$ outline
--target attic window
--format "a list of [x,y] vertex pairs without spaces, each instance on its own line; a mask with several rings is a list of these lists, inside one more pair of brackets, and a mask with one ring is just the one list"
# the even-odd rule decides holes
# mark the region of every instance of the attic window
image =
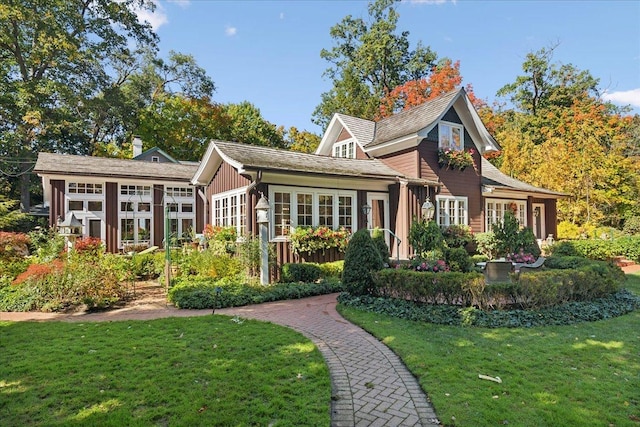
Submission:
[[353,140],[347,140],[335,143],[333,147],[333,156],[343,158],[355,158],[355,144]]
[[152,156],[151,159],[152,162],[159,162],[159,157],[157,156]]
[[464,150],[464,128],[458,124],[446,122],[439,122],[439,149],[460,150]]

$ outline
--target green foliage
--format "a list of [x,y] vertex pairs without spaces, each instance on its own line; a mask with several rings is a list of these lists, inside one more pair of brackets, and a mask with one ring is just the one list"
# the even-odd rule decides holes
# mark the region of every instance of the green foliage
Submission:
[[635,261],[640,261],[640,236],[631,236],[610,240],[591,239],[585,240],[561,241],[554,244],[550,249],[553,255],[564,256],[580,256],[594,260],[599,260],[606,261],[618,256],[622,256]]
[[409,48],[409,33],[405,31],[397,34],[399,15],[393,5],[394,0],[375,0],[368,5],[369,20],[348,16],[330,29],[330,34],[336,43],[330,50],[322,49],[320,56],[332,65],[324,73],[333,83],[332,89],[322,94],[322,101],[313,114],[313,121],[322,127],[326,126],[334,113],[338,112],[368,119],[374,119],[378,113],[382,97],[396,87],[410,80],[416,80],[428,75],[436,60],[436,54],[420,43],[413,49]]
[[488,259],[494,259],[498,258],[498,242],[494,233],[492,232],[486,232],[484,233],[477,233],[474,237],[476,244],[478,252]]
[[327,278],[341,279],[344,268],[344,260],[340,260],[338,261],[330,262],[319,264],[322,272],[322,277]]
[[133,255],[130,259],[130,271],[133,276],[137,278],[148,279],[159,277],[163,273],[165,264],[165,252],[153,252],[155,253],[139,254]]
[[180,275],[185,276],[201,276],[219,279],[224,278],[234,279],[243,277],[246,270],[239,258],[228,254],[219,254],[209,250],[200,251],[194,250],[176,254],[175,264],[179,266]]
[[390,251],[385,239],[384,231],[376,227],[371,234],[372,238],[374,244],[378,250],[385,265],[389,265],[390,260],[389,259],[390,255]]
[[280,300],[295,299],[338,292],[344,289],[338,280],[326,280],[315,283],[287,283],[273,284],[268,286],[256,285],[224,279],[218,280],[202,278],[178,279],[173,287],[169,288],[168,299],[177,307],[183,309],[206,309],[234,307]]
[[328,249],[337,248],[340,252],[344,251],[348,244],[350,232],[343,227],[335,231],[329,227],[322,226],[316,227],[296,227],[294,231],[289,235],[292,251],[297,254],[302,253],[312,253],[318,251],[324,251]]
[[540,249],[537,244],[535,236],[530,228],[526,227],[521,229],[515,216],[511,211],[506,211],[503,216],[503,220],[492,225],[492,230],[496,243],[496,250],[498,257],[505,257],[510,254],[517,253],[521,251],[534,255],[536,257],[540,255]]
[[442,228],[442,232],[446,245],[450,248],[465,247],[474,241],[474,236],[470,227],[466,225],[451,225]]
[[0,195],[0,230],[7,231],[12,231],[17,230],[22,222],[27,216],[26,214],[21,212],[18,207],[20,201],[14,200],[7,200],[4,196]]
[[372,240],[368,230],[364,229],[359,229],[352,237],[346,250],[342,280],[344,285],[349,292],[358,295],[372,292],[373,287],[373,282],[372,273],[383,268],[383,262],[379,252]]
[[625,219],[623,228],[623,232],[629,235],[640,235],[640,216],[632,216]]
[[314,263],[287,263],[282,266],[281,282],[304,282],[311,283],[316,281],[322,276],[322,271],[319,265]]
[[236,242],[237,238],[237,231],[235,226],[228,226],[224,227],[220,226],[214,226],[210,224],[207,224],[204,229],[203,232],[204,237],[210,242],[215,241],[227,242],[231,243]]
[[35,262],[49,262],[59,257],[63,252],[65,248],[65,242],[64,237],[60,235],[54,230],[50,228],[35,230],[29,233],[29,236],[31,244],[31,252]]
[[338,302],[343,305],[361,310],[387,315],[413,321],[455,326],[472,326],[484,328],[528,328],[555,325],[570,325],[583,322],[590,322],[618,317],[633,311],[640,309],[640,298],[625,290],[622,290],[606,297],[587,302],[572,302],[559,306],[538,310],[501,310],[487,311],[474,308],[449,305],[426,305],[406,299],[367,296],[356,296],[344,293],[338,297]]
[[464,247],[452,247],[454,248],[449,248],[444,251],[445,255],[445,260],[451,271],[456,272],[467,272],[472,271],[473,267],[470,256],[467,251]]
[[440,251],[443,249],[445,240],[441,229],[435,221],[414,220],[411,225],[409,233],[409,241],[415,252],[420,258],[430,258],[428,253],[435,251]]

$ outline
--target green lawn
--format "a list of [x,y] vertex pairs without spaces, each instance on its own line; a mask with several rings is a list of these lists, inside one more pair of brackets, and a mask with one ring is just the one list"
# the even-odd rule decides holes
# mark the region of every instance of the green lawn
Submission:
[[0,426],[82,426],[89,425],[112,426],[326,426],[330,424],[330,382],[328,370],[320,353],[309,340],[297,332],[271,324],[222,316],[97,323],[64,323],[0,322]]
[[[340,307],[343,315],[372,333],[395,351],[418,378],[423,388],[428,394],[442,423],[449,426],[496,426],[501,425],[524,426],[640,426],[640,311],[610,320],[559,327],[504,329],[460,328],[413,322]],[[629,275],[627,288],[640,295],[640,275]],[[501,378],[502,384],[480,378],[479,374]]]

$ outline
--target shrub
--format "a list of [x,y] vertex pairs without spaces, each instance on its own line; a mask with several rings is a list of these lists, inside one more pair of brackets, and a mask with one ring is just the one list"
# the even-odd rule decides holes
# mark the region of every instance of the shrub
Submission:
[[74,249],[76,252],[89,255],[96,256],[96,257],[104,252],[104,247],[101,239],[96,237],[84,237],[79,239],[75,242]]
[[203,233],[204,237],[209,241],[235,242],[237,239],[237,231],[235,226],[214,226],[208,223],[204,228]]
[[446,243],[449,248],[465,247],[473,241],[474,237],[470,227],[465,225],[452,225],[443,228],[443,236]]
[[570,256],[581,256],[595,260],[608,260],[618,256],[624,256],[631,260],[640,261],[640,236],[634,236],[632,237],[625,237],[613,240],[608,240],[592,239],[586,240],[564,241],[555,243],[550,249],[553,255]]
[[472,270],[473,266],[468,253],[464,247],[456,247],[445,250],[445,259],[451,271],[464,272],[468,272]]
[[322,272],[322,277],[327,278],[331,278],[340,279],[342,275],[344,268],[344,260],[340,260],[338,261],[330,262],[319,264],[320,268]]
[[163,274],[165,263],[165,252],[153,252],[155,253],[137,254],[133,255],[130,259],[129,266],[132,277],[145,279],[156,278]]
[[429,252],[440,251],[444,248],[444,239],[441,228],[437,225],[436,221],[414,220],[411,225],[409,233],[409,241],[418,256],[424,258],[428,258]]
[[386,243],[384,231],[378,228],[373,230],[372,235],[373,242],[381,256],[382,260],[385,265],[389,265],[390,259],[389,261],[390,253],[389,248]]
[[316,281],[322,276],[322,271],[319,265],[315,263],[287,263],[282,266],[281,276],[282,278],[281,282],[304,282],[311,283]]
[[624,222],[623,231],[625,233],[629,235],[640,235],[640,216],[631,216],[633,217],[626,218]]
[[344,270],[342,276],[342,280],[348,292],[355,294],[363,294],[371,292],[373,284],[372,272],[379,270],[383,267],[383,262],[378,250],[374,244],[369,234],[369,230],[362,229],[354,233],[350,241],[346,251],[344,263]]
[[29,254],[29,250],[28,249],[30,240],[28,235],[22,233],[8,232],[0,231],[0,261],[14,261],[23,258]]
[[484,256],[488,259],[493,259],[498,258],[498,242],[493,232],[486,232],[484,233],[478,233],[474,236],[476,243],[478,252]]

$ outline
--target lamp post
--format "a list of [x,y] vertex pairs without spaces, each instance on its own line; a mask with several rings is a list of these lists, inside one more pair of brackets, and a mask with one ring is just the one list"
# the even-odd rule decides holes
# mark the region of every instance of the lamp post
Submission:
[[422,216],[426,221],[431,221],[433,218],[435,212],[435,208],[432,202],[428,199],[426,199],[421,208]]
[[269,282],[269,265],[268,242],[269,207],[269,203],[263,194],[255,207],[257,218],[257,222],[259,226],[259,233],[261,253],[261,261],[260,280],[262,285],[267,285]]
[[368,216],[372,209],[370,205],[366,204],[362,206],[361,209],[362,212],[365,217],[365,225],[367,225],[368,227],[369,218]]
[[82,222],[78,220],[72,212],[68,212],[65,217],[66,218],[62,221],[59,220],[57,225],[59,234],[65,237],[65,241],[67,249],[68,255],[74,247],[75,241],[77,237],[82,235]]

